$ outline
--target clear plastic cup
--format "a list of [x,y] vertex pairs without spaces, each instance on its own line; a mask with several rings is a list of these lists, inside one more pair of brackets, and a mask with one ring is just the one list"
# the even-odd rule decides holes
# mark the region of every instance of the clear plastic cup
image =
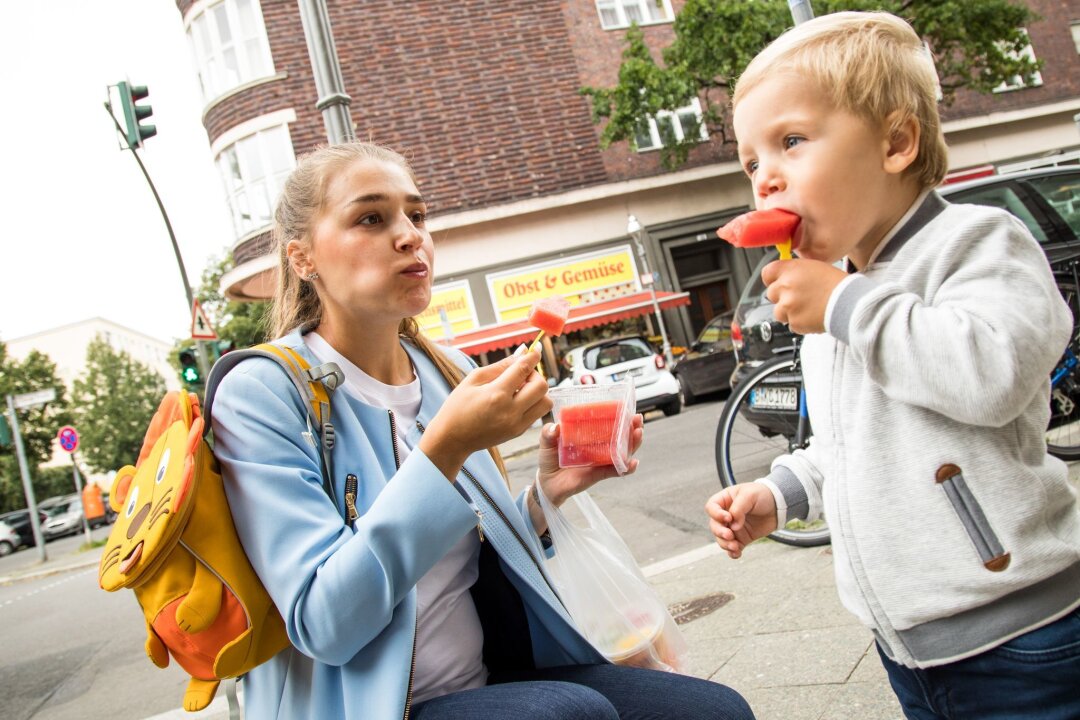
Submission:
[[627,381],[609,384],[575,386],[550,389],[549,396],[554,404],[553,412],[555,420],[560,426],[558,449],[560,467],[604,466],[612,465],[620,475],[627,471],[630,458],[630,431],[635,410],[634,383]]

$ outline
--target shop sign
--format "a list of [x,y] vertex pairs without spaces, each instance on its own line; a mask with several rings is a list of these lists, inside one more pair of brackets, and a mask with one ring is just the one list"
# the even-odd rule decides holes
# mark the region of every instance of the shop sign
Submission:
[[573,256],[487,275],[488,286],[497,319],[502,322],[524,318],[535,300],[555,294],[564,296],[572,306],[637,292],[641,288],[630,245],[625,245],[596,252]]
[[479,324],[468,281],[464,280],[433,285],[431,303],[416,319],[422,332],[428,337],[435,340],[446,338],[445,328],[448,324],[455,336],[477,328]]

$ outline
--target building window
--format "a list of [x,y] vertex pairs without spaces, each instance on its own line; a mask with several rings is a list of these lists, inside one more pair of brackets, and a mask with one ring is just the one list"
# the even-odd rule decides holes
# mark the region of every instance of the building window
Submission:
[[603,29],[617,29],[629,27],[633,23],[644,25],[668,22],[672,21],[674,17],[670,0],[596,0],[596,5]]
[[287,127],[282,124],[249,135],[224,148],[217,157],[218,167],[224,181],[228,201],[237,237],[240,238],[270,225],[274,206],[287,176],[295,165],[295,157]]
[[1070,26],[1071,33],[1074,45],[1078,53],[1080,53],[1080,22],[1073,22]]
[[700,100],[694,97],[691,103],[673,112],[663,110],[638,127],[635,136],[635,144],[638,151],[652,150],[677,143],[696,133],[700,140],[708,140],[708,133],[703,122]]
[[[1008,79],[992,90],[996,93],[1021,89],[1028,87],[1037,87],[1043,85],[1041,74],[1037,71],[1027,77],[1016,75]],[[1036,61],[1035,55],[1032,47],[1029,42],[1019,53],[1009,53],[1015,57]]]
[[273,63],[258,0],[222,0],[210,5],[191,20],[188,34],[195,58],[200,83],[204,99],[207,103],[241,85],[273,74]]

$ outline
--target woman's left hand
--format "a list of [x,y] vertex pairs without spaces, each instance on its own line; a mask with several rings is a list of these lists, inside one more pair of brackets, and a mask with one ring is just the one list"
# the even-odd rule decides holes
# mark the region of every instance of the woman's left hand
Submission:
[[[540,435],[538,465],[538,483],[546,496],[557,508],[571,496],[587,489],[602,480],[619,475],[612,465],[588,467],[559,468],[558,449],[559,425],[548,422],[543,428]],[[630,452],[632,456],[641,445],[643,438],[643,415],[635,414],[632,419],[630,434]],[[626,474],[634,473],[638,465],[638,459],[631,457]]]

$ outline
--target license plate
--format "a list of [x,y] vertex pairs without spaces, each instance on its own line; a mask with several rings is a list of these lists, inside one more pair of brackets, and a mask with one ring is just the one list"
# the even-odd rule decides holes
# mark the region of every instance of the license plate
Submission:
[[613,374],[611,377],[614,382],[617,382],[628,376],[633,377],[640,377],[643,373],[643,368],[633,368],[628,371]]
[[752,391],[750,399],[750,406],[756,409],[787,410],[797,410],[797,390],[793,387],[762,387]]

